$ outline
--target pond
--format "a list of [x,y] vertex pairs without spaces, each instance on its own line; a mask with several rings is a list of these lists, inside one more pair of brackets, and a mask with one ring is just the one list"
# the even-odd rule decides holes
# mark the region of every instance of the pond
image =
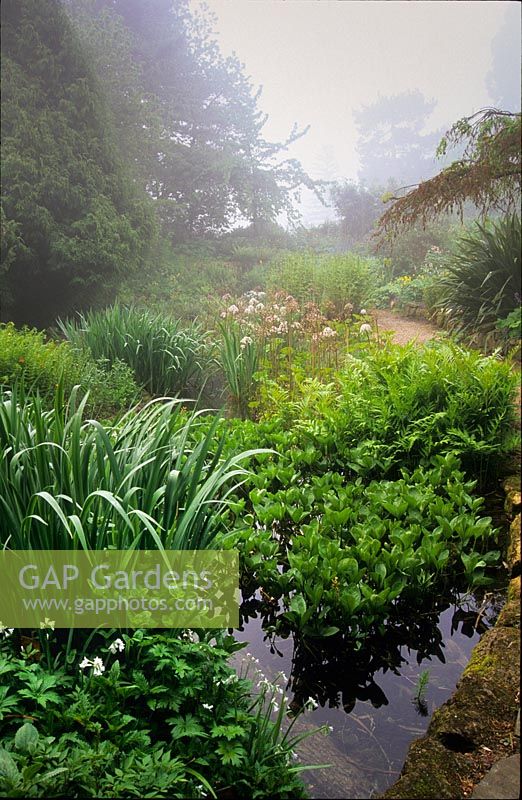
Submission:
[[299,745],[296,763],[329,764],[330,768],[308,770],[302,774],[311,798],[371,798],[385,791],[399,776],[411,741],[423,735],[427,728],[433,711],[450,697],[475,645],[483,632],[494,623],[503,602],[502,592],[482,591],[474,594],[458,595],[451,602],[440,599],[429,609],[419,611],[407,622],[389,627],[375,643],[356,652],[343,650],[338,642],[325,643],[322,648],[296,643],[292,635],[283,638],[270,632],[271,620],[260,615],[261,603],[255,599],[243,604],[243,624],[235,636],[248,646],[236,656],[244,670],[247,665],[249,678],[275,680],[281,671],[285,677],[278,679],[292,708],[300,707],[310,697],[318,706],[299,717],[292,732],[302,733],[324,725],[330,726],[330,733],[310,736]]

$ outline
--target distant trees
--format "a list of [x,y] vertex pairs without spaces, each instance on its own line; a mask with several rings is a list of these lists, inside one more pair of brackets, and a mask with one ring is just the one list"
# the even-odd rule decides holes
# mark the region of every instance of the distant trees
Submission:
[[45,326],[58,314],[96,300],[121,273],[139,265],[145,256],[155,226],[146,197],[140,196],[118,157],[116,143],[102,92],[92,75],[77,38],[61,5],[54,0],[4,0],[1,5],[2,41],[2,125],[1,216],[2,229],[1,318]]
[[353,182],[346,181],[342,183],[337,183],[333,185],[330,192],[332,201],[340,221],[340,230],[344,239],[355,241],[363,239],[373,228],[375,223],[382,213],[383,209],[382,198],[383,191],[376,188],[371,189]]
[[254,230],[261,221],[273,221],[282,210],[292,215],[292,195],[302,185],[314,186],[297,160],[283,158],[287,147],[306,132],[294,129],[284,143],[272,143],[264,140],[262,130],[267,118],[258,108],[259,92],[255,92],[239,61],[235,57],[224,58],[213,38],[210,17],[191,12],[187,0],[68,0],[67,4],[85,45],[91,51],[93,66],[114,102],[122,146],[141,171],[143,185],[154,199],[156,208],[165,230],[173,240],[226,230],[240,217],[250,221]]
[[394,201],[379,220],[379,230],[383,237],[392,237],[405,228],[419,223],[423,226],[444,214],[456,210],[462,212],[466,202],[471,201],[480,211],[483,217],[491,209],[501,210],[505,213],[513,210],[519,205],[522,175],[521,129],[521,114],[493,109],[483,109],[475,114],[457,121],[441,140],[437,153],[444,157],[450,147],[464,147],[462,155],[432,178],[422,182],[402,196],[389,197]]
[[492,42],[492,67],[486,76],[486,83],[493,106],[513,112],[521,111],[520,28],[520,9],[513,4],[506,3],[505,19],[502,25]]
[[374,102],[354,112],[354,117],[358,133],[357,151],[360,159],[359,179],[361,183],[370,186],[383,186],[392,178],[403,184],[415,183],[434,174],[437,169],[433,154],[443,131],[424,132],[427,120],[435,105],[435,101],[428,101],[419,90],[405,92],[392,96],[381,97]]

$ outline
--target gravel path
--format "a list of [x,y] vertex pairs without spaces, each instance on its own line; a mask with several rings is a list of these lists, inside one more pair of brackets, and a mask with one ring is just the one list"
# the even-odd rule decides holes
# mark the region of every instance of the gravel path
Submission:
[[440,331],[435,325],[423,319],[417,319],[402,317],[390,310],[378,309],[373,312],[373,316],[377,318],[380,331],[394,331],[393,342],[400,345],[405,344],[414,339],[420,343],[424,343],[430,339],[435,338]]

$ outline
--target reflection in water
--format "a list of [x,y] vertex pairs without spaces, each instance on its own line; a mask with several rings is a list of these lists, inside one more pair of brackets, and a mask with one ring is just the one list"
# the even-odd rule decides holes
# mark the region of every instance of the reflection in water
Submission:
[[431,715],[451,694],[480,635],[493,624],[502,604],[502,596],[497,593],[458,596],[453,602],[439,599],[428,608],[416,609],[411,618],[388,624],[384,632],[358,649],[343,642],[342,637],[333,637],[321,640],[298,640],[289,630],[275,636],[276,610],[253,598],[242,605],[242,624],[236,638],[248,642],[247,650],[251,657],[259,660],[259,668],[265,677],[272,681],[281,670],[290,677],[285,689],[292,710],[302,707],[311,696],[319,706],[298,720],[299,729],[303,731],[326,724],[332,728],[327,738],[319,735],[308,738],[302,743],[299,754],[304,763],[330,763],[330,769],[306,771],[303,775],[312,798],[368,798],[383,791],[397,779],[403,764],[409,743],[425,733]]

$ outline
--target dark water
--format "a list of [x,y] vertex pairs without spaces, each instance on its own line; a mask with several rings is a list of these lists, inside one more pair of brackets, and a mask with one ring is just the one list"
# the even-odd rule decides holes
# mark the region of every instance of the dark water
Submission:
[[[236,638],[248,643],[242,659],[250,664],[250,676],[273,680],[281,670],[289,679],[278,678],[292,707],[300,707],[310,696],[318,703],[317,708],[305,712],[295,725],[295,732],[302,732],[327,724],[333,729],[327,736],[320,734],[309,737],[297,748],[300,762],[310,764],[332,764],[330,769],[304,771],[303,776],[312,798],[369,798],[382,792],[398,778],[411,741],[423,735],[434,710],[449,698],[481,634],[493,624],[502,604],[502,596],[498,593],[458,596],[452,604],[440,600],[432,609],[416,611],[408,623],[393,627],[371,647],[362,652],[346,651],[339,642],[327,643],[327,650],[312,646],[296,645],[293,638],[271,638],[263,631],[263,621],[250,604],[250,613]],[[419,676],[429,670],[425,690],[417,700]]]

